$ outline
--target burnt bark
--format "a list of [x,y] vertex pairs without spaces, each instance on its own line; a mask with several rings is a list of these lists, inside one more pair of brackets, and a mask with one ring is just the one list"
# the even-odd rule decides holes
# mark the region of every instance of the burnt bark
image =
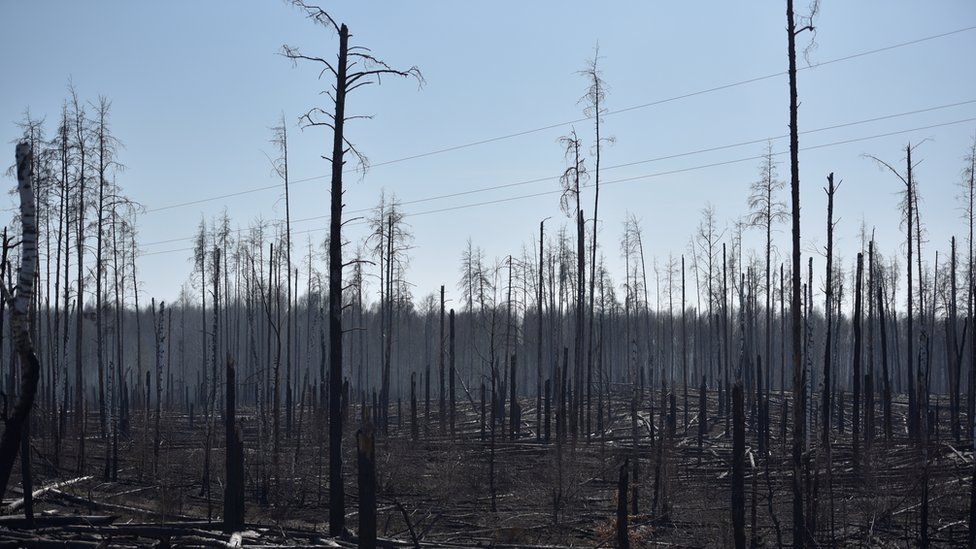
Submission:
[[806,420],[804,368],[801,359],[802,338],[801,327],[801,271],[800,208],[799,153],[797,118],[798,108],[797,85],[796,50],[795,40],[797,32],[793,7],[793,0],[787,0],[786,17],[787,21],[789,76],[790,114],[789,130],[790,136],[792,249],[791,326],[794,411],[793,417],[792,480],[793,508],[793,544],[798,549],[803,549],[808,536],[805,530],[803,476],[803,460]]
[[[336,73],[334,130],[332,154],[329,249],[329,275],[328,279],[329,301],[329,452],[329,535],[337,536],[343,534],[345,518],[345,501],[342,477],[342,420],[340,407],[343,353],[342,342],[342,241],[341,237],[343,204],[342,200],[343,188],[342,180],[345,148],[344,134],[345,104],[347,90],[348,28],[344,23],[339,29],[339,49]],[[372,444],[369,445],[371,455]]]
[[366,548],[375,548],[377,543],[376,521],[377,517],[376,500],[376,483],[374,434],[371,425],[368,421],[357,433],[358,494],[359,500],[358,520],[359,524],[358,539],[359,547]]
[[236,373],[234,361],[229,355],[226,360],[225,430],[226,452],[225,462],[226,466],[226,481],[224,493],[224,527],[226,532],[233,532],[241,530],[244,526],[245,513],[244,494],[244,453],[240,432],[236,424]]
[[853,385],[852,436],[853,464],[855,471],[859,470],[860,462],[861,408],[862,354],[862,292],[863,254],[858,252],[855,285],[855,305],[854,316],[852,320],[853,340]]
[[736,549],[744,549],[746,545],[745,524],[745,506],[744,483],[745,457],[745,424],[742,382],[738,380],[734,384],[732,390],[733,424],[733,444],[731,502],[731,516],[734,542]]
[[627,495],[628,495],[628,474],[629,464],[627,459],[620,467],[618,478],[617,503],[616,521],[617,543],[618,548],[623,549],[629,549],[630,545],[628,530]]

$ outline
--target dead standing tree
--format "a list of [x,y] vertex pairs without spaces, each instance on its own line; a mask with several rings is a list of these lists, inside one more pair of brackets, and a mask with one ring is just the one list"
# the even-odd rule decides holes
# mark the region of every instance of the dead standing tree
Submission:
[[574,348],[575,352],[574,356],[575,364],[570,403],[571,412],[570,421],[570,430],[575,439],[577,434],[582,383],[582,371],[584,340],[585,262],[584,214],[581,208],[580,186],[586,182],[587,173],[581,155],[581,142],[573,128],[570,135],[560,138],[559,143],[564,146],[566,158],[573,160],[560,177],[560,183],[563,191],[560,200],[560,207],[567,216],[575,216],[577,228],[577,249],[576,258],[577,268],[576,289],[577,287]]
[[345,122],[364,117],[346,115],[346,98],[349,93],[363,86],[380,83],[383,75],[414,78],[422,85],[424,80],[417,66],[402,70],[395,69],[373,56],[367,47],[349,45],[350,34],[347,25],[338,23],[323,9],[300,0],[294,0],[294,4],[314,23],[335,31],[339,38],[339,50],[335,63],[320,57],[309,56],[290,46],[283,46],[283,54],[294,62],[301,60],[314,63],[321,67],[319,75],[331,74],[335,79],[332,89],[326,92],[333,104],[333,113],[316,106],[301,116],[305,126],[325,126],[333,130],[332,154],[327,158],[331,163],[331,199],[330,204],[328,308],[329,338],[329,435],[330,535],[337,536],[343,533],[345,512],[342,473],[341,438],[342,434],[341,403],[342,361],[342,237],[342,179],[346,153],[351,152],[357,157],[360,169],[365,173],[367,160],[344,135]]
[[588,441],[591,433],[591,402],[592,384],[595,301],[595,288],[597,247],[601,149],[602,143],[613,143],[613,137],[601,137],[601,124],[606,108],[601,105],[605,101],[607,88],[598,65],[600,58],[598,44],[594,50],[594,56],[580,73],[588,80],[589,86],[586,93],[581,100],[586,102],[585,114],[594,119],[595,135],[595,143],[593,150],[595,159],[594,180],[594,212],[590,258],[589,303],[588,307],[589,313],[587,343],[586,386],[586,429]]
[[854,315],[852,319],[853,345],[853,370],[852,389],[853,405],[852,428],[852,460],[855,473],[859,473],[860,461],[860,446],[861,416],[860,401],[861,397],[862,345],[862,315],[863,309],[862,300],[863,254],[857,253],[854,304]]
[[912,266],[913,248],[913,224],[915,217],[913,212],[915,197],[913,174],[912,152],[914,148],[910,143],[905,147],[906,173],[902,174],[890,164],[873,155],[866,155],[879,165],[887,169],[902,181],[905,186],[904,200],[902,204],[906,226],[907,262],[906,320],[907,324],[905,340],[906,344],[909,414],[907,420],[907,424],[910,437],[915,437],[917,433],[916,429],[918,425],[918,406],[915,379],[913,372],[914,351],[913,330],[914,311]]
[[832,355],[833,313],[833,236],[836,223],[833,218],[834,204],[834,198],[838,185],[835,185],[833,171],[827,177],[828,185],[825,191],[828,199],[827,216],[826,278],[825,295],[825,345],[823,375],[822,434],[822,445],[826,451],[828,463],[828,476],[830,473],[831,448],[830,431],[831,407],[832,370],[831,359]]
[[793,536],[794,546],[801,549],[812,535],[805,530],[803,480],[803,461],[806,421],[805,389],[806,381],[801,359],[801,273],[799,152],[798,131],[798,107],[796,49],[796,36],[805,30],[814,31],[812,20],[816,14],[818,6],[816,1],[811,5],[809,17],[798,29],[793,6],[793,0],[787,0],[786,14],[788,42],[790,117],[789,125],[790,141],[792,248],[791,328],[792,342],[793,390],[794,400],[792,464],[793,518]]
[[75,193],[76,199],[76,232],[77,278],[76,309],[75,319],[76,323],[75,354],[75,426],[79,433],[78,471],[82,471],[84,462],[84,388],[83,365],[84,319],[84,283],[85,219],[86,177],[87,155],[90,143],[90,125],[84,108],[80,103],[75,89],[72,85],[70,91],[74,117],[75,144],[78,154],[77,165],[78,163],[77,180]]
[[773,309],[772,304],[771,261],[773,249],[772,232],[775,224],[786,220],[788,216],[786,206],[777,195],[784,186],[784,182],[778,178],[776,164],[773,159],[772,142],[768,142],[760,170],[760,178],[752,184],[751,193],[748,203],[750,209],[749,220],[751,225],[759,228],[764,232],[765,240],[765,354],[767,381],[767,390],[771,388],[772,373],[772,321]]
[[[945,331],[946,335],[948,378],[950,409],[950,429],[953,440],[960,441],[961,434],[960,429],[960,392],[962,349],[959,343],[957,308],[956,249],[956,240],[954,235],[951,239],[950,272],[949,281],[950,287],[946,307]],[[963,338],[962,343],[966,343]]]
[[[537,354],[536,389],[537,393],[536,406],[536,442],[542,441],[543,425],[541,413],[543,409],[543,384],[542,380],[543,358],[543,307],[545,298],[544,287],[544,252],[545,248],[544,231],[544,224],[547,218],[539,222],[539,253],[537,299]],[[547,394],[545,401],[545,423],[546,441],[548,441],[549,423],[549,398]]]
[[16,161],[22,230],[21,263],[18,271],[16,292],[12,297],[6,285],[0,284],[5,302],[11,311],[15,350],[23,368],[20,392],[11,414],[5,421],[5,428],[0,440],[0,495],[4,494],[21,444],[21,439],[29,421],[29,415],[35,399],[40,373],[40,364],[35,353],[30,331],[29,310],[33,299],[34,283],[38,261],[37,245],[38,237],[32,168],[32,152],[28,143],[19,143],[16,148]]
[[240,430],[236,424],[236,376],[235,363],[232,357],[228,354],[226,361],[225,436],[226,451],[225,455],[226,471],[224,497],[224,528],[229,533],[237,531],[244,527],[245,512],[244,503],[244,453]]
[[[968,230],[968,263],[967,284],[968,290],[967,315],[971,333],[976,327],[976,310],[974,310],[974,290],[976,290],[976,281],[973,270],[974,252],[974,221],[976,221],[976,135],[975,135],[965,158],[965,164],[962,173],[963,177],[961,198],[964,204],[963,208]],[[976,414],[976,375],[976,344],[971,343],[969,359],[970,363],[970,373],[967,390],[967,432],[972,433],[975,425],[974,418]]]
[[104,439],[107,435],[106,404],[105,400],[104,325],[103,282],[106,270],[103,258],[106,233],[105,225],[109,211],[109,201],[114,199],[110,196],[112,190],[107,175],[113,169],[121,169],[122,165],[115,161],[116,151],[119,145],[118,140],[110,133],[108,119],[111,103],[107,98],[100,96],[96,111],[95,137],[97,144],[97,213],[95,263],[95,292],[96,350],[98,369],[98,402],[100,429],[100,436]]
[[155,353],[156,395],[155,403],[153,451],[153,476],[159,475],[159,458],[161,442],[161,433],[160,429],[163,371],[164,341],[167,337],[164,330],[165,302],[161,302],[158,313],[154,297],[151,301],[151,312],[154,325],[155,341]]
[[271,161],[273,169],[283,183],[284,187],[285,221],[285,232],[284,237],[286,276],[286,310],[285,314],[286,322],[285,349],[286,347],[285,428],[286,436],[291,437],[293,418],[292,349],[292,332],[293,328],[292,313],[292,289],[297,285],[292,281],[293,275],[291,255],[290,197],[287,124],[282,113],[279,125],[272,128],[273,136],[271,142],[278,150],[278,157]]
[[733,425],[733,454],[732,463],[731,514],[735,547],[739,549],[745,549],[745,507],[744,484],[745,454],[745,422],[743,406],[743,389],[740,376],[737,376],[732,389]]

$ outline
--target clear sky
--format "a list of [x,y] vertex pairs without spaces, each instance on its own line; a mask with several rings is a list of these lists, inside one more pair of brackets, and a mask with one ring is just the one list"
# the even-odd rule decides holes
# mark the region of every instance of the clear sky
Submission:
[[[83,98],[111,97],[113,133],[122,140],[120,184],[149,210],[140,219],[142,288],[153,296],[171,300],[190,271],[190,241],[159,242],[192,236],[199,221],[226,211],[241,228],[254,218],[283,218],[283,193],[273,189],[159,211],[155,208],[276,184],[269,162],[271,128],[282,112],[291,125],[291,172],[294,180],[327,174],[328,129],[297,129],[297,116],[312,106],[328,107],[315,67],[290,63],[278,53],[283,43],[326,58],[336,55],[337,37],[305,20],[299,11],[276,0],[233,2],[18,2],[0,2],[0,143],[13,142],[24,109],[46,116],[52,132],[70,78]],[[347,135],[376,163],[581,118],[585,80],[577,74],[599,41],[612,111],[786,70],[785,2],[767,0],[743,2],[324,2],[324,6],[355,35],[353,39],[397,67],[420,66],[428,85],[393,80],[356,92],[347,105],[352,114],[375,115],[373,120],[351,122]],[[647,255],[662,257],[684,251],[707,201],[713,203],[723,226],[744,214],[749,185],[758,175],[755,160],[609,184],[612,180],[713,164],[762,154],[762,143],[616,168],[612,166],[785,134],[789,123],[786,75],[608,116],[603,130],[617,141],[603,153],[601,245],[619,274],[619,239],[625,214],[632,212],[644,222]],[[922,215],[931,239],[927,251],[947,250],[949,236],[965,234],[955,198],[964,153],[976,130],[972,121],[800,152],[804,243],[811,249],[824,243],[826,174],[832,170],[844,182],[837,196],[838,244],[845,266],[854,258],[861,219],[875,227],[882,252],[900,245],[897,181],[861,155],[869,153],[900,163],[905,142],[930,139],[918,149]],[[932,40],[806,70],[799,74],[801,132],[976,99],[975,29]],[[553,191],[565,163],[557,138],[571,129],[566,126],[372,169],[363,180],[348,177],[346,204],[353,211],[374,206],[383,188],[407,202],[444,194],[546,177],[553,179],[474,194],[407,204],[408,214]],[[408,217],[416,239],[408,277],[419,296],[457,281],[460,254],[469,236],[493,258],[517,252],[537,234],[539,219],[551,216],[550,227],[566,222],[556,193]],[[822,2],[812,64],[976,25],[976,4],[970,0],[938,2],[876,1]],[[801,148],[976,118],[976,102],[801,135]],[[328,214],[327,178],[294,184],[292,218],[304,219]],[[326,218],[294,223],[296,245],[304,250],[307,235],[321,242]],[[578,122],[575,128],[588,146],[593,142],[591,122]],[[787,141],[779,138],[773,148],[786,151]],[[779,173],[789,174],[784,154]]]

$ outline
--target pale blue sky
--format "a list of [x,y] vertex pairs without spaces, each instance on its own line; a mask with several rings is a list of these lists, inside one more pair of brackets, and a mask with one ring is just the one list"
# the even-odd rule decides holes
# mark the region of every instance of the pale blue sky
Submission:
[[[355,39],[395,66],[419,65],[428,83],[421,91],[412,82],[391,80],[354,94],[348,109],[376,118],[351,124],[348,134],[374,163],[579,118],[585,82],[577,73],[599,40],[610,95],[605,106],[614,110],[786,70],[784,2],[439,2],[324,2],[335,18],[348,24]],[[117,178],[130,195],[150,209],[276,183],[268,163],[270,129],[282,111],[292,124],[309,106],[324,105],[313,66],[294,66],[278,54],[284,42],[319,56],[335,56],[336,38],[283,2],[17,2],[0,0],[0,143],[17,138],[15,123],[27,106],[53,128],[70,77],[84,98],[111,97],[113,131],[126,145],[119,158],[128,168]],[[932,138],[919,149],[923,220],[930,232],[929,252],[947,248],[950,235],[964,233],[954,198],[965,151],[976,129],[976,121],[801,152],[804,243],[823,242],[826,172],[845,180],[837,198],[839,251],[849,264],[862,217],[877,228],[881,249],[887,253],[899,245],[896,181],[860,155],[870,153],[899,162],[905,141]],[[976,99],[976,29],[933,40],[800,72],[800,131]],[[782,134],[787,131],[787,80],[783,76],[608,117],[603,130],[618,141],[603,154],[604,167]],[[647,254],[659,256],[684,251],[706,201],[714,202],[723,225],[743,214],[757,160],[607,185],[601,194],[602,246],[615,268],[619,264],[618,241],[625,213],[633,212],[644,221]],[[470,189],[558,175],[565,167],[557,138],[570,130],[565,127],[373,169],[362,182],[349,176],[346,204],[351,211],[374,206],[383,188],[406,201]],[[469,235],[492,256],[505,256],[535,236],[541,217],[564,223],[554,194],[408,218],[416,237],[409,277],[419,296],[458,279],[458,259]],[[976,2],[960,0],[940,2],[822,2],[814,63],[976,25]],[[201,216],[217,216],[225,206],[236,224],[284,217],[280,191],[271,190],[142,215],[139,231],[144,253],[186,248],[191,242],[153,243],[192,235]],[[975,118],[976,102],[938,110],[800,136],[802,147]],[[171,300],[189,272],[188,251],[145,255],[139,262],[146,292]],[[604,171],[604,181],[760,155],[765,145],[757,144]],[[327,174],[328,131],[292,129],[291,172],[294,180]],[[406,206],[408,214],[558,189],[553,180]],[[327,214],[327,179],[294,184],[292,217],[300,219]],[[325,219],[295,223],[295,232],[326,227]],[[591,123],[575,124],[585,143],[593,144]],[[306,235],[298,234],[295,247],[304,250]],[[309,233],[319,242],[325,231]]]

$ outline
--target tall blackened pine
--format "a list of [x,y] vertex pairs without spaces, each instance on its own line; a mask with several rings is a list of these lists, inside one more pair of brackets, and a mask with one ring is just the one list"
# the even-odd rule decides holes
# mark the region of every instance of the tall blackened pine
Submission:
[[821,429],[822,444],[828,455],[828,464],[830,459],[831,396],[831,391],[833,387],[831,358],[832,354],[833,316],[834,309],[833,302],[833,235],[834,223],[833,219],[834,199],[836,187],[834,180],[834,174],[830,173],[827,178],[828,184],[826,191],[828,200],[827,213],[826,279],[825,294],[825,320],[826,318],[822,397],[823,401]]
[[[327,93],[333,101],[334,111],[330,113],[322,108],[312,108],[302,118],[306,126],[325,126],[332,129],[331,175],[330,224],[328,257],[329,269],[328,283],[329,381],[329,433],[330,535],[340,536],[344,529],[345,502],[342,478],[342,454],[341,449],[342,421],[341,416],[342,352],[342,228],[344,155],[350,151],[358,157],[361,169],[366,170],[367,159],[356,150],[344,134],[345,124],[351,117],[346,114],[346,102],[347,94],[362,86],[379,82],[382,76],[414,77],[421,85],[423,81],[420,71],[415,66],[405,71],[395,69],[373,56],[368,48],[349,45],[350,34],[347,25],[338,23],[326,12],[301,0],[294,0],[294,4],[310,19],[316,23],[337,32],[339,39],[338,58],[334,63],[323,58],[306,55],[294,47],[283,46],[283,54],[294,61],[312,62],[322,67],[321,75],[331,74],[335,79],[333,90]],[[350,57],[357,69],[350,71]]]
[[[793,417],[792,480],[793,502],[793,546],[800,549],[806,544],[808,534],[805,530],[804,510],[803,459],[806,426],[805,371],[801,359],[802,342],[801,323],[801,256],[800,229],[800,187],[799,174],[798,107],[796,53],[796,35],[805,30],[813,30],[812,25],[808,24],[798,29],[792,0],[787,0],[786,12],[788,43],[790,118],[789,124],[790,146],[790,181],[791,197],[792,253],[791,322],[794,412]],[[816,11],[816,3],[813,4],[810,16],[811,20]]]
[[449,356],[449,394],[450,430],[452,438],[455,436],[456,420],[456,396],[455,385],[456,375],[455,328],[455,312],[451,308],[449,316],[450,335]]
[[244,528],[244,480],[243,447],[240,433],[236,425],[236,374],[234,360],[228,355],[226,362],[225,432],[226,448],[226,480],[224,494],[224,527],[227,532],[234,532]]
[[[906,224],[907,264],[906,317],[906,334],[905,338],[908,387],[908,399],[909,407],[907,425],[910,437],[914,437],[917,433],[916,429],[918,424],[918,408],[914,371],[914,301],[912,268],[913,252],[914,200],[914,191],[912,155],[913,147],[909,144],[905,147],[906,157],[906,173],[903,175],[890,164],[874,156],[869,157],[893,173],[905,186],[903,207]],[[890,415],[890,410],[886,408],[886,430]],[[882,298],[879,288],[879,300]]]
[[733,449],[732,472],[731,507],[734,543],[737,549],[745,549],[745,507],[744,482],[745,460],[745,419],[744,414],[743,391],[741,380],[737,380],[734,384],[732,390],[733,420]]
[[[536,440],[541,442],[543,430],[542,420],[543,400],[543,378],[542,374],[543,362],[543,304],[545,299],[544,288],[544,226],[545,220],[541,220],[539,227],[539,253],[537,299],[537,352],[536,389],[537,393],[536,406]],[[548,410],[549,402],[547,396],[545,404],[546,412],[546,431],[548,434]]]
[[861,388],[862,354],[862,290],[863,268],[863,254],[858,253],[857,258],[855,288],[855,305],[854,316],[852,320],[853,338],[853,386],[853,407],[852,428],[853,464],[856,471],[860,463],[861,396],[860,392]]
[[596,257],[597,253],[598,217],[600,182],[601,145],[605,142],[611,142],[612,138],[601,137],[601,124],[603,113],[607,110],[601,105],[606,97],[607,88],[598,65],[600,59],[599,52],[599,45],[597,45],[593,57],[581,72],[590,84],[583,99],[587,102],[586,114],[593,118],[595,130],[594,158],[595,162],[594,179],[594,198],[593,221],[590,254],[590,267],[587,344],[586,385],[586,423],[587,439],[591,432],[590,418],[592,389],[595,303]]

